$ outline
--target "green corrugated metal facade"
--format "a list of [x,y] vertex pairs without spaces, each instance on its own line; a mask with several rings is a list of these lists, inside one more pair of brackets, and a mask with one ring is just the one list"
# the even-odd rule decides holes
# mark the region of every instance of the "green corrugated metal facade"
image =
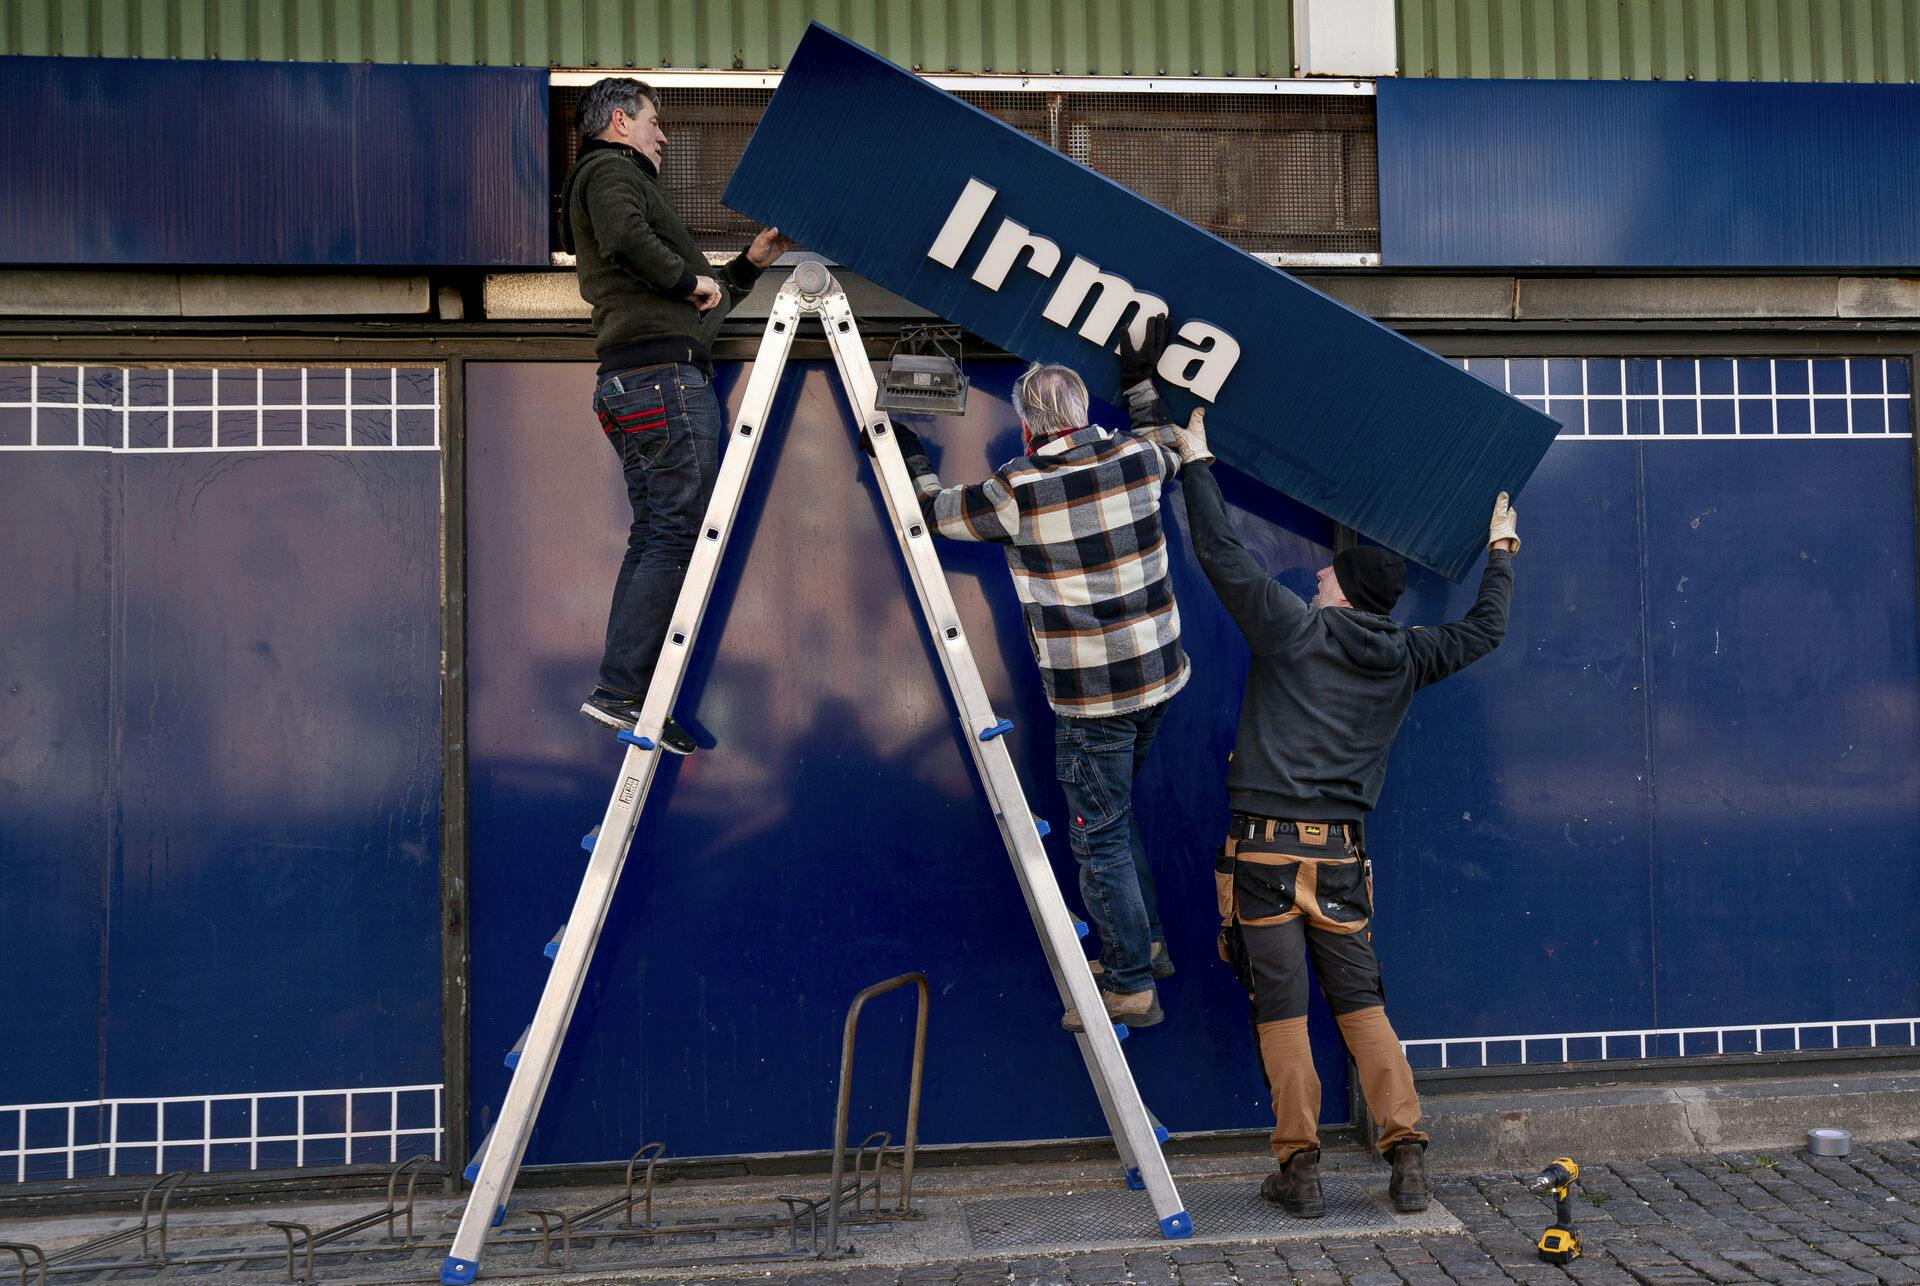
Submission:
[[1818,82],[1912,82],[1920,72],[1920,0],[1398,0],[1399,56],[1403,75],[1446,77],[1748,80]]
[[[661,0],[657,4],[610,0],[0,0],[0,54],[395,62],[573,67],[778,68],[813,17],[909,66],[929,72],[1089,75],[1286,77],[1293,74],[1292,0]],[[1920,78],[1920,0],[1397,0],[1401,73],[1415,76],[1910,82]]]
[[784,0],[661,0],[654,4],[603,0],[0,0],[0,54],[517,65],[566,67],[779,68],[810,19],[818,19],[900,63],[929,72],[1284,77],[1292,74],[1292,0],[870,0],[806,3]]

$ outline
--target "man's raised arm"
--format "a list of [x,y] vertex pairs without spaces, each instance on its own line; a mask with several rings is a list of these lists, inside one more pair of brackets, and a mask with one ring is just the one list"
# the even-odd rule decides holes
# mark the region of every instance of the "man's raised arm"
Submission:
[[1460,670],[1498,647],[1506,631],[1513,573],[1512,560],[1519,546],[1516,511],[1511,508],[1507,493],[1501,492],[1496,501],[1489,529],[1489,551],[1475,604],[1462,619],[1436,627],[1412,629],[1408,639],[1416,688],[1427,686]]

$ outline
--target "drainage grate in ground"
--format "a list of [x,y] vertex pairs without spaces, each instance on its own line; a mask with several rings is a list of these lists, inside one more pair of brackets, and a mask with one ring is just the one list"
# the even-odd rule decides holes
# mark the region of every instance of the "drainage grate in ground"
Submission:
[[[1220,1236],[1312,1240],[1346,1236],[1459,1231],[1462,1225],[1437,1202],[1418,1215],[1397,1215],[1386,1205],[1383,1176],[1376,1193],[1349,1179],[1322,1174],[1328,1215],[1316,1220],[1298,1220],[1260,1198],[1256,1179],[1181,1182],[1180,1187],[1199,1238]],[[964,1209],[971,1246],[978,1251],[1133,1243],[1158,1235],[1156,1223],[1146,1195],[1128,1190],[1103,1190],[1067,1195],[969,1201]]]

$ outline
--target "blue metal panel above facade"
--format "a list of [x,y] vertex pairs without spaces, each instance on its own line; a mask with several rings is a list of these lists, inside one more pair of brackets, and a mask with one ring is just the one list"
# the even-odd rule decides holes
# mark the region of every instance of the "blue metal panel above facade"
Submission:
[[1541,267],[1901,269],[1920,264],[1920,207],[1913,202],[1913,175],[1920,171],[1920,86],[1383,79],[1377,89],[1382,261],[1388,267]]
[[126,265],[543,266],[549,262],[547,87],[544,70],[15,57],[0,59],[0,90],[9,106],[9,128],[0,135],[0,165],[13,184],[0,212],[0,262],[21,265]]
[[1118,364],[1112,350],[1133,291],[1146,295],[1140,312],[1169,310],[1176,336],[1160,374],[1180,415],[1198,401],[1209,404],[1208,427],[1221,458],[1303,503],[1451,577],[1463,576],[1484,549],[1487,514],[1497,490],[1519,491],[1553,439],[1548,419],[1469,378],[1420,347],[816,23],[800,44],[724,196],[729,206],[784,231],[904,297],[1029,360],[1063,363],[1082,372],[1095,396],[1118,399]]

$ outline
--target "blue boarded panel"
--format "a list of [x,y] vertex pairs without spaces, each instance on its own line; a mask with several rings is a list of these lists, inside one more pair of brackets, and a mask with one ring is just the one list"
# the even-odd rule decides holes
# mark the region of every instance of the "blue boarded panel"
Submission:
[[[1301,502],[1457,580],[1484,550],[1487,517],[1496,491],[1519,492],[1553,436],[1552,424],[1368,319],[815,23],[804,36],[726,192],[726,203],[1024,358],[1063,363],[1082,372],[1097,397],[1117,398],[1118,364],[1112,349],[1129,287],[1165,302],[1177,336],[1160,372],[1181,415],[1198,399],[1212,404],[1208,426],[1221,458]],[[1042,243],[1018,249],[1027,230]],[[1097,288],[1100,272],[1120,279]]]
[[107,1096],[234,1093],[438,1083],[440,1076],[438,912],[440,779],[437,453],[265,451],[247,455],[179,451],[124,457],[119,630],[128,641],[120,661],[120,855],[113,885],[105,1031]]
[[[958,733],[904,573],[829,362],[794,363],[775,407],[677,716],[717,745],[661,770],[528,1153],[534,1163],[607,1159],[659,1137],[678,1155],[828,1146],[842,1017],[859,988],[906,969],[925,970],[934,988],[922,1140],[952,1142],[1100,1135],[1105,1131],[995,826]],[[490,1124],[509,1080],[500,1058],[530,1018],[547,971],[541,948],[567,914],[584,860],[576,841],[602,814],[622,749],[575,712],[597,666],[605,605],[624,542],[628,508],[614,459],[589,411],[592,364],[468,365],[473,1128]],[[1146,1101],[1175,1130],[1271,1125],[1242,993],[1216,955],[1212,862],[1227,816],[1222,773],[1245,665],[1244,646],[1193,563],[1180,521],[1169,521],[1174,577],[1195,675],[1170,710],[1137,792],[1177,975],[1162,987],[1169,1021],[1127,1042]],[[1055,822],[1048,846],[1069,901],[1079,902],[1054,765],[1052,728],[1003,558],[995,548],[943,543],[940,552],[995,707],[1017,724],[1007,742],[1037,813]],[[976,477],[1020,450],[1006,402],[1016,362],[975,362],[969,414],[931,426],[927,441],[946,477]],[[1221,478],[1261,557],[1303,591],[1328,556],[1329,523],[1224,468]],[[887,996],[864,1017],[853,1116],[856,1129],[900,1129],[912,1005]],[[1346,1117],[1345,1062],[1331,1021],[1317,1008],[1313,1026],[1329,1121]],[[721,366],[721,403],[738,409],[743,367]]]
[[[7,576],[5,622],[0,634],[0,823],[0,914],[15,927],[0,940],[0,1029],[16,1035],[0,1044],[0,1105],[97,1098],[100,1081],[99,1021],[111,825],[109,740],[104,733],[111,705],[108,619],[112,568],[100,534],[108,529],[112,504],[109,461],[100,455],[0,453],[0,562]],[[0,401],[25,400],[23,368],[0,368]],[[10,1121],[0,1111],[0,1154],[14,1146]],[[13,1178],[17,1158],[0,1155],[0,1182]],[[13,417],[0,408],[0,430]]]
[[[1648,601],[1657,644],[1652,653],[1654,766],[1659,794],[1654,893],[1659,926],[1659,990],[1664,1026],[1894,1018],[1920,1015],[1920,761],[1920,620],[1916,620],[1912,441],[1810,441],[1647,448]],[[1756,947],[1776,934],[1792,949]]]
[[[1415,697],[1391,756],[1377,811],[1367,821],[1367,840],[1375,875],[1375,936],[1397,1033],[1407,1042],[1470,1035],[1637,1029],[1654,1023],[1648,858],[1653,806],[1646,771],[1635,459],[1632,446],[1560,443],[1541,462],[1520,512],[1524,549],[1516,559],[1510,633],[1495,653]],[[1457,619],[1472,606],[1478,578],[1457,588],[1428,573],[1415,573],[1396,616],[1419,625]],[[1416,1067],[1440,1066],[1438,1046],[1417,1046],[1408,1052]],[[1449,1046],[1449,1066],[1475,1065],[1477,1050]]]
[[1377,89],[1382,261],[1394,267],[1895,268],[1920,264],[1920,209],[1913,200],[1913,175],[1920,171],[1920,86],[1426,79],[1381,78]]
[[[533,69],[0,57],[0,92],[7,101],[9,128],[0,134],[0,172],[10,176],[9,199],[0,205],[0,260],[14,264],[145,265],[548,265],[547,74]],[[85,147],[59,143],[84,136]]]

